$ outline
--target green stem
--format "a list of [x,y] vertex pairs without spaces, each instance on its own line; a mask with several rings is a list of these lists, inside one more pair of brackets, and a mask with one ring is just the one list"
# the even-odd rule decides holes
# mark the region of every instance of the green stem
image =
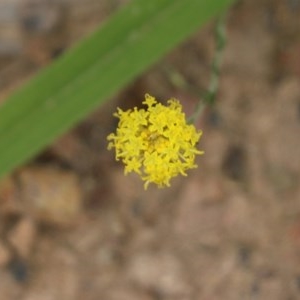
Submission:
[[189,123],[194,123],[207,105],[214,105],[219,86],[220,71],[223,55],[224,50],[226,45],[226,16],[224,13],[218,20],[215,29],[216,49],[211,68],[210,82],[209,87],[205,94],[201,98],[198,103],[192,116],[188,120]]

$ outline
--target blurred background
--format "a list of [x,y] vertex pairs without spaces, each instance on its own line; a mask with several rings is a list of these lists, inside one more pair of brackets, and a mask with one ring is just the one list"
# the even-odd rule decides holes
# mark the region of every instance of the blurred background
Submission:
[[[300,29],[300,0],[245,0],[237,1],[228,14],[226,46],[220,79],[220,87],[215,107],[206,110],[196,124],[204,132],[199,147],[206,152],[196,160],[200,168],[188,172],[188,177],[174,178],[171,188],[158,190],[154,185],[144,192],[142,181],[135,175],[123,176],[123,166],[114,160],[113,153],[107,151],[106,135],[115,130],[117,120],[112,117],[117,105],[125,109],[140,105],[146,92],[163,101],[174,96],[181,101],[188,115],[192,112],[198,100],[192,91],[173,85],[172,71],[179,72],[193,89],[204,90],[209,84],[210,65],[214,54],[213,21],[172,52],[71,131],[63,136],[33,160],[0,182],[0,299],[41,300],[75,299],[150,300],[199,299],[207,300],[230,299],[257,299],[287,300],[300,299]],[[130,1],[118,0],[0,0],[0,104],[12,92],[74,44],[92,32],[114,12]]]

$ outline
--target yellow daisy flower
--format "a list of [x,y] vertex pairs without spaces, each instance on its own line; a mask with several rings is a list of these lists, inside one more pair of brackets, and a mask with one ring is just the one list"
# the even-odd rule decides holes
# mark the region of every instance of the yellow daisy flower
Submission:
[[133,110],[123,111],[118,108],[117,112],[113,115],[120,119],[118,125],[116,132],[109,135],[107,138],[109,142],[108,149],[115,148],[115,154],[116,160],[121,160],[125,165],[124,173],[135,172],[140,175],[145,182],[144,186],[146,190],[150,183],[155,183],[159,187],[170,186],[170,179],[180,174],[186,176],[186,170],[197,167],[194,161],[196,156],[204,153],[196,148],[203,131],[197,131],[194,125],[186,123],[185,115],[182,111],[182,107],[178,100],[174,99],[168,100],[168,107],[157,102],[155,98],[146,93],[144,103],[148,109],[137,109],[136,106]]

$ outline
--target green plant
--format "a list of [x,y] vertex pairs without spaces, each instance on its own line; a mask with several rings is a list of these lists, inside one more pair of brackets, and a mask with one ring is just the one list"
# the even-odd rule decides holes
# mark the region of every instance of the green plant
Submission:
[[0,178],[14,168],[31,158],[61,134],[72,127],[94,109],[145,70],[212,17],[218,14],[231,4],[234,0],[220,0],[216,1],[198,0],[153,0],[149,1],[139,0],[133,0],[114,15],[91,36],[69,51],[42,71],[35,77],[8,98],[0,108]]

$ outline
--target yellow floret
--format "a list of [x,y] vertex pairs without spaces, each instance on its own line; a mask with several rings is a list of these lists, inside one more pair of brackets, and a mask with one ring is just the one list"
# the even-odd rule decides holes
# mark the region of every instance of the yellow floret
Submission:
[[125,174],[132,172],[138,173],[145,182],[144,186],[146,190],[150,183],[155,183],[159,187],[170,186],[170,179],[180,174],[186,176],[186,170],[197,167],[195,160],[196,155],[203,154],[203,151],[199,151],[196,146],[203,132],[197,130],[193,125],[187,124],[181,105],[177,99],[170,99],[167,106],[158,103],[154,97],[146,94],[144,103],[148,108],[138,110],[135,106],[134,110],[122,111],[119,107],[114,115],[119,119],[119,123],[116,132],[109,135],[107,138],[109,142],[108,149],[115,148],[115,156],[116,160],[121,160],[125,165]]

